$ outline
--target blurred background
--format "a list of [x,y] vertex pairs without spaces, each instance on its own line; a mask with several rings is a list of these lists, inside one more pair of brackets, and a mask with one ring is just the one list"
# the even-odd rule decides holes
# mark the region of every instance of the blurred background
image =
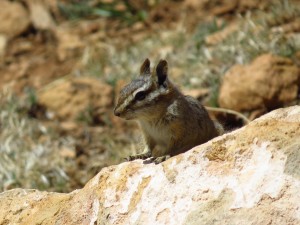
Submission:
[[[145,58],[150,58],[153,65],[161,58],[166,58],[169,64],[170,79],[180,86],[183,92],[193,96],[207,106],[222,107],[240,112],[248,118],[252,120],[276,108],[299,104],[300,70],[300,2],[296,0],[134,0],[115,1],[108,0],[0,0],[0,191],[21,187],[52,191],[67,192],[81,187],[104,167],[122,162],[124,157],[134,153],[140,149],[140,133],[135,123],[124,121],[113,116],[113,107],[120,89],[133,78],[138,75],[139,67]],[[218,119],[230,130],[243,124],[238,118],[220,113],[212,115]]]

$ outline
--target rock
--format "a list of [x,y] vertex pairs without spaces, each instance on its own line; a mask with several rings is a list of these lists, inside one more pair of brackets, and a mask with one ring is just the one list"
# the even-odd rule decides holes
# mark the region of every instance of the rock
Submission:
[[5,55],[6,50],[7,46],[7,37],[5,35],[1,35],[0,33],[0,57]]
[[81,37],[75,32],[73,31],[69,28],[61,25],[61,26],[54,30],[56,39],[57,39],[58,43],[57,52],[57,56],[60,61],[64,61],[68,59],[73,58],[81,54],[85,46],[85,44]]
[[266,111],[281,107],[290,102],[296,99],[299,91],[300,83],[300,70],[290,59],[272,55],[270,54],[264,54],[255,59],[250,65],[234,65],[225,75],[220,90],[219,99],[218,99],[220,107],[241,111],[251,111],[259,109]]
[[38,30],[50,30],[55,27],[55,24],[50,12],[46,5],[43,1],[35,0],[26,0],[26,2],[29,8],[31,20],[34,27]]
[[72,121],[76,120],[80,120],[86,122],[97,122],[101,121],[101,117],[112,105],[113,100],[112,91],[112,86],[102,83],[98,80],[94,78],[85,78],[75,78],[65,79],[59,80],[55,83],[46,88],[38,94],[38,100],[40,104],[46,107],[48,112],[54,114],[54,118],[55,117],[61,120]]
[[24,32],[26,31],[30,24],[30,21],[28,13],[24,7],[20,3],[15,1],[13,2],[5,0],[1,0],[0,3],[0,34],[7,36],[8,38],[12,38],[19,35]]
[[243,128],[214,139],[183,154],[173,157],[160,165],[150,164],[145,164],[140,160],[128,162],[102,169],[94,178],[87,183],[83,189],[74,191],[68,194],[49,193],[32,190],[13,189],[0,194],[0,224],[132,224],[243,224],[300,224],[300,129],[300,106],[295,106],[274,111],[252,122]]

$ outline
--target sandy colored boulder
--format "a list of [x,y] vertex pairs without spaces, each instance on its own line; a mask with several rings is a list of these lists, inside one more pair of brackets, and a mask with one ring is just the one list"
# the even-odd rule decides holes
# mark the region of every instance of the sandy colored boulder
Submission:
[[267,111],[280,107],[296,99],[299,91],[300,83],[300,70],[290,59],[272,55],[270,54],[266,54],[258,57],[250,65],[234,65],[225,75],[220,90],[219,99],[219,103],[221,107],[232,109],[239,111],[249,111],[261,109]]
[[51,29],[55,27],[55,24],[50,12],[50,11],[47,6],[47,5],[44,1],[36,0],[26,0],[30,13],[30,17],[33,25],[36,29],[45,30]]
[[127,162],[102,169],[83,189],[74,191],[68,194],[49,193],[32,190],[15,189],[0,194],[0,224],[63,224],[67,225],[80,224],[150,224],[184,224],[188,225],[209,224],[219,225],[228,224],[258,225],[273,224],[300,224],[300,138],[300,105],[288,108],[276,110],[252,122],[245,127],[212,140],[185,153],[174,157],[160,164],[143,164],[142,160]]
[[[100,80],[93,78],[83,77],[81,78],[62,79],[55,82],[47,87],[38,94],[38,99],[40,104],[44,105],[47,109],[48,115],[52,115],[56,118],[63,120],[87,120],[92,119],[100,121],[103,113],[107,112],[108,108],[111,107],[113,100],[112,91],[112,87],[109,85],[99,81]],[[88,122],[93,122],[91,121],[85,121]],[[92,117],[94,118],[87,118]]]
[[18,2],[14,1],[14,2],[4,0],[0,0],[0,34],[4,35],[10,38],[17,36],[24,32],[28,28],[30,24],[30,20],[29,15],[26,9]]

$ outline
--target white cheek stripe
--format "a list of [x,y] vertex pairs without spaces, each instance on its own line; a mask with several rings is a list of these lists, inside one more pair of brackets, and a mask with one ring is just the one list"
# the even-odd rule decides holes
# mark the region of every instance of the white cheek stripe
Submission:
[[133,97],[132,95],[130,96],[128,96],[125,100],[119,107],[120,111],[122,112],[128,104],[132,101]]
[[132,95],[135,96],[136,94],[137,93],[141,91],[147,90],[151,85],[151,82],[146,82],[143,86],[134,91]]
[[119,110],[120,108],[122,112],[126,107],[128,105],[132,102],[136,94],[137,93],[141,91],[146,90],[150,87],[152,83],[150,82],[146,82],[143,86],[135,90],[131,95],[127,97],[123,103],[119,106]]
[[[153,92],[149,93],[147,97],[146,98],[148,101],[149,99],[149,102],[154,99],[161,95],[165,95],[169,93],[170,91],[168,88],[167,90],[162,87],[159,88],[159,89]],[[144,103],[142,102],[138,103],[140,102],[136,103],[139,105],[143,105]]]

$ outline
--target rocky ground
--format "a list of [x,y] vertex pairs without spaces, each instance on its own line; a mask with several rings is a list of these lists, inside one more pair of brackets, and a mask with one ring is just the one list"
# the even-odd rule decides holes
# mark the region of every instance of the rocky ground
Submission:
[[[299,64],[300,60],[300,6],[298,1],[227,0],[221,1],[195,0],[167,1],[128,1],[127,5],[119,1],[91,1],[23,0],[15,1],[1,0],[0,5],[0,152],[0,191],[7,190],[17,187],[66,192],[80,188],[104,167],[122,162],[124,157],[139,150],[139,132],[134,123],[126,123],[113,116],[112,111],[117,94],[122,86],[137,74],[141,62],[147,57],[157,61],[161,58],[166,58],[170,65],[170,77],[181,87],[184,92],[197,98],[205,105],[225,107],[242,113],[251,120],[277,108],[299,104],[300,76]],[[242,124],[238,118],[219,113],[212,115],[222,122],[229,131]]]
[[253,121],[243,128],[216,138],[185,153],[174,157],[158,165],[152,164],[144,164],[142,160],[127,162],[105,168],[86,184],[84,188],[66,194],[45,192],[34,190],[16,189],[5,192],[0,195],[1,208],[0,213],[0,224],[64,224],[68,225],[79,224],[215,224],[256,224],[261,225],[270,224],[274,225],[283,224],[295,225],[300,223],[299,193],[300,183],[300,171],[299,167],[300,157],[299,145],[300,125],[300,105],[276,110]]

